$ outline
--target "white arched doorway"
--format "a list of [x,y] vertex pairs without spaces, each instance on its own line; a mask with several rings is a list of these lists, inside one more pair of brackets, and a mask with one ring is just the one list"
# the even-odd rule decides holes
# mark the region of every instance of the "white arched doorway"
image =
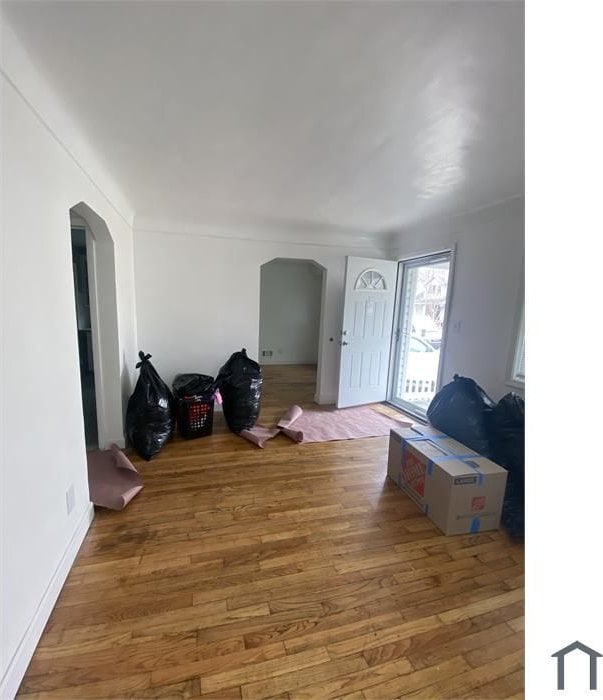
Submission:
[[[80,202],[70,209],[70,221],[72,233],[72,251],[83,246],[85,251],[86,289],[89,305],[89,313],[77,312],[84,417],[87,442],[87,446],[105,448],[119,436],[123,447],[123,416],[120,369],[114,243],[105,221],[84,202]],[[76,308],[78,308],[78,271],[74,264]],[[89,410],[92,401],[95,411]],[[95,420],[97,425],[90,425]]]
[[320,379],[320,363],[322,344],[322,319],[325,293],[326,269],[311,259],[275,258],[262,265],[260,271],[259,361],[262,365],[284,365],[305,367],[315,375],[315,389]]

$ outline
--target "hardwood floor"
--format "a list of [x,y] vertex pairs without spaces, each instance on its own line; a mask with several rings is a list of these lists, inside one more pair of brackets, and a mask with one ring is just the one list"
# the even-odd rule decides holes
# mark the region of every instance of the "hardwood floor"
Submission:
[[[262,450],[227,431],[221,415],[217,415],[212,436],[190,441],[175,439],[150,463],[131,457],[145,478],[145,488],[123,512],[99,511],[96,516],[23,681],[20,697],[179,698],[391,698],[411,696],[430,698],[502,698],[523,696],[523,546],[510,542],[504,532],[445,537],[386,476],[388,437],[299,445],[279,435]],[[310,404],[314,389],[314,367],[266,367],[261,423],[268,425],[293,403]]]

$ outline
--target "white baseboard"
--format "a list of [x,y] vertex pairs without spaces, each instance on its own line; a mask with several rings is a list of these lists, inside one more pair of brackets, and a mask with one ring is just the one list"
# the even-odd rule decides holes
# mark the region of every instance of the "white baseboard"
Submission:
[[322,394],[316,393],[314,397],[314,402],[320,405],[326,405],[335,404],[337,399],[336,395],[332,394]]
[[317,362],[316,358],[308,359],[283,359],[261,358],[260,364],[261,366],[284,365],[291,365],[295,366],[304,365],[312,365],[316,366]]
[[12,700],[15,696],[48,620],[85,536],[94,517],[94,504],[89,503],[82,515],[74,533],[47,587],[28,627],[25,632],[13,657],[0,683],[0,699],[5,700]]

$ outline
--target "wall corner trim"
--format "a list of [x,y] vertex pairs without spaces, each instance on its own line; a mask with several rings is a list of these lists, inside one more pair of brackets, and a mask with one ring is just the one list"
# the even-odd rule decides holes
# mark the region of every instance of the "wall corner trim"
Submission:
[[94,518],[94,507],[92,503],[88,503],[76,527],[73,535],[47,587],[28,627],[25,632],[0,684],[0,699],[7,700],[14,698],[18,690],[44,629],[87,532]]

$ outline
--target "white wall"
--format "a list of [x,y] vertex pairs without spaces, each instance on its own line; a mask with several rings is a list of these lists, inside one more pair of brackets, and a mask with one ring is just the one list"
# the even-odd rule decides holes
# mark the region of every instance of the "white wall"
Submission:
[[171,384],[174,375],[180,372],[198,372],[214,375],[233,351],[246,347],[251,358],[258,359],[260,292],[260,266],[276,258],[295,258],[315,261],[326,269],[325,295],[319,352],[321,371],[317,381],[317,398],[322,403],[334,402],[336,396],[339,364],[338,342],[342,308],[345,256],[384,257],[383,252],[364,238],[346,246],[335,240],[330,244],[324,242],[329,236],[316,236],[316,243],[298,243],[283,235],[274,238],[255,232],[255,240],[245,232],[221,231],[216,228],[199,227],[182,232],[162,226],[162,230],[151,230],[148,224],[141,228],[135,224],[135,264],[139,346],[146,352],[152,353],[154,365],[165,381]]
[[[264,364],[316,364],[318,357],[323,272],[317,265],[307,262],[278,259],[261,267],[260,308],[260,328],[259,339],[260,361]],[[262,350],[271,350],[274,354],[269,357],[262,356]]]
[[[451,303],[448,316],[448,331],[443,364],[442,384],[449,383],[455,373],[474,378],[496,401],[509,391],[524,392],[507,383],[508,362],[514,345],[518,311],[522,300],[524,245],[524,198],[520,197],[455,218],[429,222],[393,237],[390,252],[393,258],[400,259],[435,251],[456,245],[455,267]],[[453,329],[455,322],[460,322],[460,329],[457,333]]]
[[[121,403],[122,390],[129,393],[136,350],[131,214],[97,160],[32,66],[5,22],[2,33],[1,106],[2,110],[1,265],[1,376],[0,409],[1,589],[0,696],[10,697],[19,683],[93,514],[89,503],[79,369],[71,252],[69,208],[83,200],[105,221],[113,238],[117,287],[118,385],[111,387],[110,401]],[[65,493],[73,484],[76,505],[68,516]],[[118,439],[123,436],[119,422],[112,437]]]

